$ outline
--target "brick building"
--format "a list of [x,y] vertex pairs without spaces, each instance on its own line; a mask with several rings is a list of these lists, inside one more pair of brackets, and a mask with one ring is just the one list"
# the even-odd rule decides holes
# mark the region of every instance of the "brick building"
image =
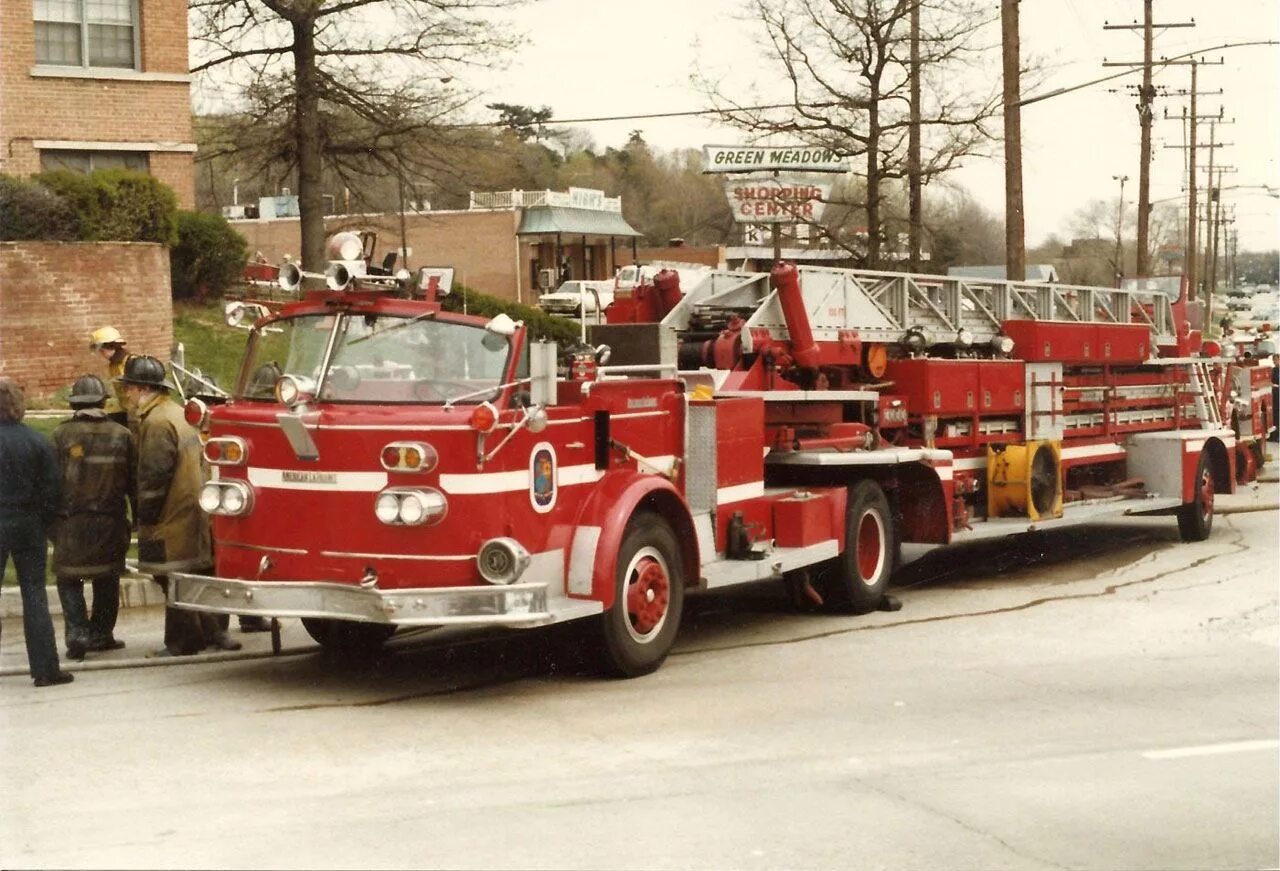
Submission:
[[188,66],[187,4],[178,0],[0,0],[0,172],[21,175],[62,168],[85,171],[101,168],[126,168],[146,171],[174,189],[181,207],[194,208],[194,151]]

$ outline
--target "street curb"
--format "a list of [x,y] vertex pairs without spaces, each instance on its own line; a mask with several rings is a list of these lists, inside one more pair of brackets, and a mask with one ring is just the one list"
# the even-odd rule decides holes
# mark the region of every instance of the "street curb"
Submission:
[[[200,653],[186,656],[168,657],[137,657],[125,659],[77,662],[63,659],[60,666],[63,671],[75,672],[99,671],[132,668],[162,667],[220,662],[231,662],[294,656],[315,652],[320,645],[282,649],[278,654],[271,651],[247,651]],[[1,667],[0,677],[19,676],[30,676],[29,667]]]

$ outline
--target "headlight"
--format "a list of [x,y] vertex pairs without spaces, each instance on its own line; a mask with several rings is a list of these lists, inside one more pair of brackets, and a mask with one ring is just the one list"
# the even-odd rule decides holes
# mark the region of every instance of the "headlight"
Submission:
[[426,508],[421,498],[415,493],[405,493],[400,501],[399,512],[399,520],[408,525],[416,525],[424,519],[426,512]]
[[433,525],[440,522],[447,513],[447,502],[443,494],[436,490],[428,488],[424,489],[395,488],[383,491],[376,499],[374,509],[376,518],[384,524],[412,526],[425,525]]
[[375,514],[378,520],[385,524],[394,524],[399,518],[399,500],[395,493],[382,493],[375,502]]
[[207,513],[212,514],[216,512],[220,505],[221,501],[221,486],[216,482],[210,482],[203,485],[200,491],[198,500],[200,508]]
[[252,507],[253,497],[252,490],[245,482],[236,480],[219,480],[206,483],[201,489],[198,499],[201,509],[210,514],[228,516],[239,516],[249,513]]
[[247,494],[239,487],[230,486],[223,489],[221,503],[221,507],[226,513],[234,515],[241,513],[246,506],[247,502]]

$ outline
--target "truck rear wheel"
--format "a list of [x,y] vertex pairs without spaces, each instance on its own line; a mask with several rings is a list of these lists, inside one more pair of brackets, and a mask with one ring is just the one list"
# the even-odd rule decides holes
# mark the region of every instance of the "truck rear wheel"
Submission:
[[1184,541],[1191,542],[1202,541],[1208,538],[1212,530],[1214,499],[1214,484],[1212,472],[1209,466],[1209,454],[1202,450],[1198,464],[1194,485],[1193,500],[1180,507],[1177,514],[1179,530]]
[[303,627],[312,638],[324,649],[338,654],[352,656],[368,655],[377,652],[382,646],[396,631],[396,627],[383,624],[321,618],[302,618]]
[[677,538],[665,520],[653,513],[643,512],[633,517],[624,536],[617,560],[615,596],[613,605],[601,618],[601,639],[603,643],[603,664],[608,672],[620,677],[635,677],[653,672],[660,666],[672,649],[682,615],[684,592],[684,574]]
[[822,578],[825,603],[833,608],[861,614],[876,610],[884,599],[895,562],[896,542],[891,509],[883,491],[875,481],[863,480],[850,487],[846,514],[845,551],[825,568]]

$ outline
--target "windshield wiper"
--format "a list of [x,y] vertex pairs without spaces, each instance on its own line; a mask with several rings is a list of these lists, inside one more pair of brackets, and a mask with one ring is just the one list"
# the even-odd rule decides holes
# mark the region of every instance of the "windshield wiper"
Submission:
[[443,404],[443,408],[449,408],[455,403],[471,398],[475,398],[492,392],[499,391],[528,382],[531,382],[531,378],[523,378],[512,382],[505,383],[459,395],[446,400]]
[[391,332],[408,326],[426,319],[435,317],[437,312],[431,311],[400,322],[393,325],[382,330],[371,330],[368,334],[354,339],[346,343],[346,347],[361,343],[370,339],[383,336]]

